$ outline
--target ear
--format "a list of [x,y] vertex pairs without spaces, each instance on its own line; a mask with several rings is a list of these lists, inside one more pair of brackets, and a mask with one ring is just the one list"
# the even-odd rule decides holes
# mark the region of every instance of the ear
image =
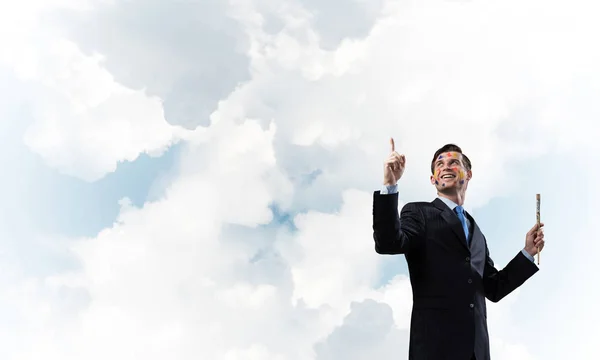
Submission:
[[466,180],[470,180],[472,177],[472,171],[470,170],[468,170],[466,174],[467,177]]
[[436,185],[435,184],[436,179],[435,178],[432,174],[430,177],[430,181],[432,185]]

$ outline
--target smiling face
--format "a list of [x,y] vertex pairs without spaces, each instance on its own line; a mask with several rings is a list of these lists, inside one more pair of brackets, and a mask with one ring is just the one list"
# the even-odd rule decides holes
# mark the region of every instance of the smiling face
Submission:
[[431,177],[431,182],[439,192],[446,192],[466,189],[468,182],[471,178],[471,171],[466,169],[464,163],[462,154],[454,151],[440,153],[434,162],[433,167],[434,174]]

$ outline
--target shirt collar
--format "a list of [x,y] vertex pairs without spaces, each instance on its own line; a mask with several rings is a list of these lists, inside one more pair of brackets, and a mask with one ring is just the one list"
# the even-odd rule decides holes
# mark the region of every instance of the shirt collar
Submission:
[[450,209],[454,211],[455,207],[459,205],[457,204],[451,200],[441,196],[438,196],[438,200],[439,199],[445,203]]

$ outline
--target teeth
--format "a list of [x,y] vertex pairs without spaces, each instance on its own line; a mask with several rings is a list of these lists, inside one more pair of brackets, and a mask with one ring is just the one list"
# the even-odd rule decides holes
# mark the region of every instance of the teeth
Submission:
[[452,175],[445,175],[441,177],[443,178],[441,179],[454,178],[454,176]]

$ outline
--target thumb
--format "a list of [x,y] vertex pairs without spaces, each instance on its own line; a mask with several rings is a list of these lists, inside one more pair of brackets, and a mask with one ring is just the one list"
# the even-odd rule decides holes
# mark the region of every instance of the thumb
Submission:
[[544,226],[544,224],[542,223],[538,224],[540,225],[538,226],[537,222],[529,231],[527,234],[529,235],[533,235],[538,229]]

